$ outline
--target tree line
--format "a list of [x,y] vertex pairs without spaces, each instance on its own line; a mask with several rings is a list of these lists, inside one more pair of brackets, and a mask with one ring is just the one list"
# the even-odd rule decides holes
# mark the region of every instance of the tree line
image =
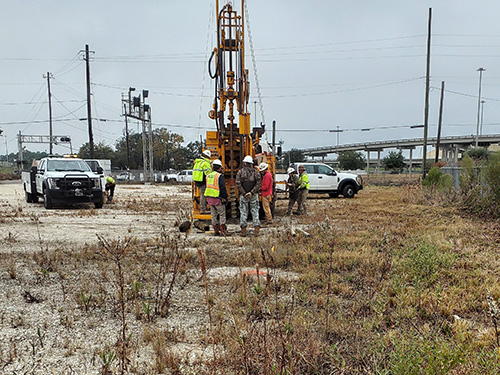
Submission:
[[[162,171],[173,169],[177,170],[188,169],[192,167],[193,160],[199,155],[202,145],[199,141],[189,142],[187,146],[183,146],[184,139],[183,136],[169,131],[164,128],[154,129],[152,134],[153,144],[153,169]],[[115,149],[101,141],[94,145],[94,159],[110,159],[113,168],[124,169],[139,169],[143,168],[143,142],[142,133],[137,133],[131,132],[128,137],[129,151],[127,154],[127,141],[126,136],[121,137],[115,144]],[[82,145],[78,153],[78,157],[86,159],[90,158],[90,148],[88,142]]]

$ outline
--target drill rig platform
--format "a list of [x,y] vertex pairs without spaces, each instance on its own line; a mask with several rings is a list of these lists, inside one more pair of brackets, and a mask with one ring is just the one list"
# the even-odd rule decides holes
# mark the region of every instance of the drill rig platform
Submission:
[[[236,174],[243,165],[242,159],[248,155],[253,156],[255,167],[262,162],[267,162],[274,181],[275,171],[275,159],[273,154],[267,150],[267,144],[261,144],[261,138],[265,131],[265,124],[251,129],[250,124],[250,114],[248,110],[249,96],[249,73],[245,66],[245,25],[244,12],[245,0],[241,0],[240,15],[229,1],[220,7],[218,0],[216,4],[217,45],[214,49],[209,60],[209,73],[215,84],[215,92],[213,105],[208,116],[215,121],[216,130],[206,132],[206,149],[211,150],[211,160],[218,159],[222,162],[228,195],[228,200],[226,208],[227,218],[232,219],[239,217],[238,201],[239,197],[235,182]],[[210,220],[211,215],[200,213],[200,193],[193,183],[192,193],[193,205],[193,219]]]

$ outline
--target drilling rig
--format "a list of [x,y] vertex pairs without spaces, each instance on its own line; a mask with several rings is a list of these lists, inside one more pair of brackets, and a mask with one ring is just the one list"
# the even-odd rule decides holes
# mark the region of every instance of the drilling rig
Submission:
[[[211,151],[211,160],[220,159],[223,165],[227,191],[229,196],[226,208],[227,218],[235,218],[239,216],[238,203],[239,196],[235,183],[236,174],[243,165],[242,159],[247,155],[251,155],[254,159],[256,165],[262,162],[267,162],[274,181],[275,171],[275,160],[266,143],[261,145],[261,138],[265,131],[265,123],[251,129],[250,114],[248,110],[249,96],[249,73],[245,66],[245,25],[244,12],[245,0],[241,0],[240,15],[235,9],[231,3],[227,1],[221,8],[218,0],[216,0],[217,45],[214,49],[209,60],[209,74],[215,84],[215,94],[212,108],[209,112],[209,117],[215,121],[216,130],[206,132],[206,148]],[[210,220],[210,214],[200,214],[199,191],[193,183],[192,195],[193,199],[193,219]]]

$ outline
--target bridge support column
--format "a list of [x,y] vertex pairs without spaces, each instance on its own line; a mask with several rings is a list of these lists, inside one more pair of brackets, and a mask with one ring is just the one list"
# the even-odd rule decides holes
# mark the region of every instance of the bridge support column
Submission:
[[459,148],[459,145],[457,144],[454,145],[454,150],[453,161],[455,165],[458,165]]
[[411,147],[409,150],[409,174],[411,177],[412,173],[412,169],[413,157],[412,159],[413,154],[413,150]]
[[380,155],[381,157],[381,150],[378,150],[377,153],[377,162],[376,173],[379,173],[381,161]]
[[368,150],[366,150],[367,156],[367,169],[366,167],[367,174],[369,174],[370,162],[370,151]]

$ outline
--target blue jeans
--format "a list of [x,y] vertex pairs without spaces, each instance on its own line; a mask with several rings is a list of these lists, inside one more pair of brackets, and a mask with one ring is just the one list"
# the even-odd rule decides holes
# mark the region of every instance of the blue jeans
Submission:
[[242,194],[239,198],[240,200],[239,210],[240,208],[240,227],[247,227],[247,221],[249,210],[250,210],[252,216],[252,220],[253,226],[260,226],[259,213],[259,195],[255,194],[249,199],[245,198]]

